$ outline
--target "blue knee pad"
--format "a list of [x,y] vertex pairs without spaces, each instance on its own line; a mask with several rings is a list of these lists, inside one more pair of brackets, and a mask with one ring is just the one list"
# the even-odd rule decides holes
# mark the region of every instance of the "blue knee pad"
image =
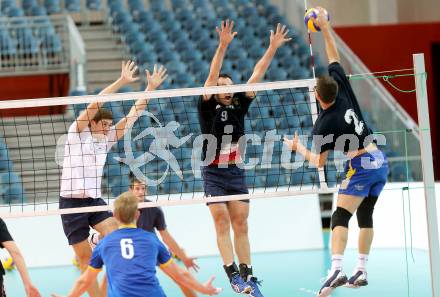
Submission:
[[331,221],[331,229],[333,230],[335,227],[340,226],[347,228],[348,228],[349,221],[352,216],[352,214],[347,210],[341,207],[337,207],[336,211],[333,213]]

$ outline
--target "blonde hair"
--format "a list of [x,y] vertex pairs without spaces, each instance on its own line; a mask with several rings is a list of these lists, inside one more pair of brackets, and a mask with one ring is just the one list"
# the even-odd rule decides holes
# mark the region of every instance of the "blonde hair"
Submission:
[[138,210],[138,201],[136,197],[130,192],[126,192],[118,196],[114,203],[114,212],[119,221],[124,224],[130,224],[134,222],[136,218],[136,214]]

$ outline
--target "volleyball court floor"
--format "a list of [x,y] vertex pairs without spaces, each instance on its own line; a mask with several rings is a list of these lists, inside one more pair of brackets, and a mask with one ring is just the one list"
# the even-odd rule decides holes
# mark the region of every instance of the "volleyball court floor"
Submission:
[[[370,285],[361,289],[338,288],[331,296],[338,297],[348,296],[359,297],[426,297],[431,296],[428,256],[428,251],[404,249],[376,249],[371,252],[368,268]],[[261,253],[253,255],[254,272],[262,281],[262,292],[267,297],[311,297],[320,287],[320,280],[325,276],[330,265],[329,250],[312,250],[310,251],[297,251],[273,253]],[[79,274],[79,270],[72,265],[61,267],[33,268],[30,272],[32,279],[40,290],[42,296],[49,296],[53,293],[67,294]],[[225,290],[218,296],[230,297],[243,296],[233,293],[226,279],[219,257],[204,257],[197,260],[201,268],[196,277],[202,281],[206,281],[211,275],[216,275],[215,285]],[[25,296],[17,270],[6,273],[6,287],[8,296],[16,297]],[[183,296],[177,287],[162,273],[158,272],[159,279],[168,297]],[[351,273],[356,263],[357,254],[356,250],[347,250],[344,262],[344,268],[347,274]],[[294,236],[294,234],[286,234],[286,236]]]

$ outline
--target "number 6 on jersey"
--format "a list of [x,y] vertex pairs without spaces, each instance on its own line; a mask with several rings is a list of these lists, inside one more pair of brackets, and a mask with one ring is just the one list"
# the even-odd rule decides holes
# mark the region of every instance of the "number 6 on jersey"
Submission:
[[121,250],[121,254],[123,258],[128,259],[132,259],[134,256],[134,252],[133,241],[132,239],[124,238],[120,242]]

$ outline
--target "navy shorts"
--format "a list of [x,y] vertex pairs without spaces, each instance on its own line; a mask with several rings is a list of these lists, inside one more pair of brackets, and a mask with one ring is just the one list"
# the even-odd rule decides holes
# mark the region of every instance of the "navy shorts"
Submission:
[[[245,170],[240,168],[235,165],[230,165],[226,168],[221,168],[214,166],[208,166],[202,168],[202,174],[204,187],[205,197],[210,197],[232,195],[248,194],[249,193],[247,188],[245,174]],[[207,205],[217,203],[228,203],[226,202],[214,202],[210,203],[207,203]],[[238,200],[240,201],[249,203],[249,200]]]
[[[89,235],[90,228],[107,219],[113,216],[110,211],[103,211],[99,212],[80,213],[68,214],[62,214],[61,217],[64,232],[70,245],[76,244],[87,239]],[[102,198],[66,198],[60,197],[59,202],[59,209],[72,208],[98,206],[108,205]]]
[[341,183],[339,194],[351,195],[361,197],[378,197],[386,184],[388,172],[388,162],[386,157],[382,151],[378,150],[371,153],[365,153],[352,159],[345,164],[345,178]]

